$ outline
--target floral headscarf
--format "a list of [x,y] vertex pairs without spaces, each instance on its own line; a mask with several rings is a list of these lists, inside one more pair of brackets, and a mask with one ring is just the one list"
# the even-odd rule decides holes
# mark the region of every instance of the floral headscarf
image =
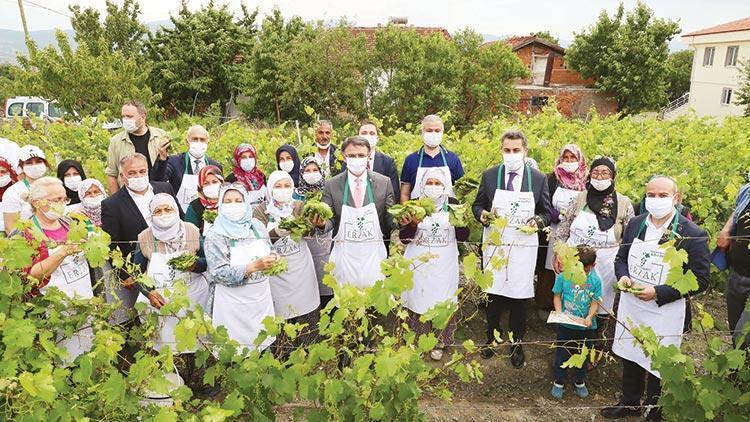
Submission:
[[101,225],[101,217],[102,209],[101,202],[94,205],[90,205],[83,201],[88,190],[93,186],[97,186],[106,199],[106,191],[102,183],[96,179],[92,178],[82,180],[78,187],[77,194],[81,199],[81,207],[80,212],[90,219],[95,226],[100,227]]
[[218,207],[218,198],[212,199],[205,197],[202,191],[204,185],[208,176],[209,175],[213,175],[219,179],[223,184],[224,180],[222,172],[220,168],[214,165],[207,165],[200,169],[198,175],[198,184],[199,190],[198,194],[200,201],[204,208],[214,210]]
[[[257,161],[257,153],[255,148],[249,144],[240,144],[235,149],[233,155],[233,172],[238,182],[242,183],[246,188],[249,191],[259,190],[264,184],[265,176],[263,172],[259,169]],[[240,167],[241,155],[246,152],[250,152],[252,157],[256,159],[256,165],[251,171],[247,172]]]
[[[567,144],[562,148],[559,156],[555,162],[554,174],[555,174],[560,186],[566,189],[581,191],[585,190],[588,177],[588,169],[585,157],[579,147],[574,144]],[[575,155],[578,161],[578,169],[573,173],[569,173],[559,166],[561,165],[563,156],[566,151],[567,151]]]
[[299,197],[305,197],[307,193],[320,191],[325,185],[325,177],[322,177],[318,183],[312,185],[306,182],[303,176],[306,167],[311,164],[315,164],[322,175],[323,175],[322,169],[320,163],[313,155],[304,159],[300,165],[299,174],[299,182],[298,186],[295,191]]
[[0,200],[1,200],[6,190],[11,186],[18,181],[17,175],[12,166],[4,157],[0,157],[0,167],[6,169],[9,173],[11,182],[4,186],[0,187]]

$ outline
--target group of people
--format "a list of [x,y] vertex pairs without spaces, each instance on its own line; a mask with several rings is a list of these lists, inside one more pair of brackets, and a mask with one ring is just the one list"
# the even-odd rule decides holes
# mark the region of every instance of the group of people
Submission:
[[[308,330],[294,340],[294,348],[314,343],[319,312],[334,298],[332,288],[323,282],[325,263],[332,262],[336,282],[366,288],[383,278],[380,264],[387,256],[392,233],[397,230],[408,259],[430,254],[430,260],[415,267],[413,286],[401,299],[409,314],[408,323],[419,334],[434,329],[419,317],[439,303],[456,299],[459,282],[459,243],[468,240],[469,228],[451,226],[448,206],[457,203],[452,186],[465,174],[459,156],[442,146],[444,126],[439,116],[427,115],[421,123],[422,147],[405,158],[400,178],[394,160],[378,149],[378,126],[366,120],[357,134],[344,139],[339,152],[332,143],[333,124],[321,120],[315,125],[315,154],[301,159],[292,145],[281,145],[276,152],[277,168],[267,176],[258,166],[258,151],[248,143],[235,147],[229,172],[225,173],[221,164],[208,157],[209,133],[199,125],[188,129],[183,152],[169,155],[170,142],[161,130],[147,125],[145,106],[134,100],[122,106],[123,131],[110,139],[106,172],[108,186],[87,177],[80,163],[68,159],[57,166],[57,178],[47,176],[50,166],[42,149],[28,145],[13,151],[11,158],[0,158],[0,194],[5,232],[12,233],[19,219],[34,222],[22,234],[30,239],[35,233],[61,246],[49,250],[43,241],[27,274],[39,281],[31,294],[38,295],[54,285],[70,295],[92,297],[96,292],[89,281],[109,270],[89,268],[78,247],[64,244],[72,220],[79,219],[110,234],[112,246],[154,281],[146,286],[133,271],[120,268],[101,294],[121,304],[113,324],[138,324],[132,311],[135,301],[147,301],[154,310],[168,302],[166,292],[177,279],[185,282],[192,306],[201,305],[241,346],[263,350],[280,340],[269,337],[256,344],[266,316],[307,324]],[[617,167],[613,159],[599,156],[589,163],[576,144],[564,145],[550,175],[542,174],[528,155],[528,140],[522,132],[508,130],[498,142],[499,163],[483,172],[471,209],[483,229],[483,266],[492,273],[493,283],[487,290],[486,343],[480,354],[489,360],[498,352],[498,340],[505,338],[501,316],[507,310],[510,362],[514,368],[524,367],[527,299],[534,298],[540,310],[566,312],[576,324],[558,324],[553,396],[562,399],[566,375],[562,365],[577,344],[605,337],[615,340],[594,345],[611,350],[623,360],[623,397],[617,405],[601,410],[604,417],[618,418],[653,409],[648,418],[658,419],[659,373],[623,325],[613,319],[649,325],[664,344],[680,344],[681,334],[689,328],[689,297],[708,287],[710,255],[706,236],[681,204],[677,182],[668,176],[656,175],[645,186],[646,194],[637,207],[616,189]],[[718,246],[729,250],[732,263],[730,321],[736,327],[750,291],[749,248],[736,247],[731,237],[744,235],[750,201],[750,186],[741,190],[736,211],[726,225]],[[683,270],[694,274],[700,287],[686,296],[667,284],[668,268],[661,245],[671,240],[689,256]],[[298,240],[279,226],[285,219],[301,217],[304,199],[317,191],[333,212],[332,218],[310,215],[310,232]],[[576,248],[588,280],[579,286],[563,276],[561,259],[555,255],[553,245],[560,241]],[[433,200],[436,211],[422,220],[409,215],[396,222],[387,211],[393,204],[419,198]],[[440,334],[440,344],[430,354],[435,361],[442,359],[444,345],[452,345],[457,322],[453,319]],[[176,274],[167,261],[187,252],[199,257],[189,270]],[[173,344],[175,319],[164,318],[155,347]],[[586,367],[576,370],[574,388],[579,397],[587,396]],[[72,358],[87,348],[83,332],[69,349]],[[265,272],[284,257],[288,270],[271,276]],[[506,222],[497,242],[492,242],[495,216]]]

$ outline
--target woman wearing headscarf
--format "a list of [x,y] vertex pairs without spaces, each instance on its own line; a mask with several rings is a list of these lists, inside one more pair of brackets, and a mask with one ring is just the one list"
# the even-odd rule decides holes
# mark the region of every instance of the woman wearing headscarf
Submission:
[[[219,167],[211,165],[207,165],[200,170],[198,174],[198,197],[190,203],[185,214],[185,221],[191,223],[199,228],[201,234],[204,236],[212,224],[215,216],[209,217],[209,222],[205,219],[208,215],[215,213],[218,207],[218,198],[221,185],[224,181],[223,173]],[[205,213],[208,209],[211,213]]]
[[[12,165],[4,158],[0,156],[0,212],[3,208],[2,202],[5,191],[11,186],[18,181],[18,177]],[[3,218],[0,218],[0,237],[4,237],[5,233]]]
[[[562,147],[559,156],[556,160],[554,169],[547,179],[552,204],[549,239],[554,239],[555,233],[560,222],[565,220],[565,212],[586,187],[588,175],[588,169],[585,157],[580,148],[574,144],[568,144]],[[535,301],[543,321],[547,320],[548,312],[554,309],[552,288],[555,280],[555,274],[553,270],[554,248],[554,243],[548,240],[547,232],[540,232],[539,237],[540,245],[537,266],[537,280],[535,292]]]
[[232,162],[233,166],[232,173],[225,180],[230,183],[239,182],[246,188],[246,194],[250,206],[253,207],[267,200],[267,189],[265,185],[265,174],[257,167],[257,153],[255,148],[249,144],[240,144],[234,149]]
[[73,160],[64,160],[57,165],[57,178],[61,180],[64,184],[67,196],[70,200],[70,205],[74,205],[80,203],[80,199],[78,193],[78,188],[82,180],[86,179],[86,175],[80,162]]
[[275,155],[276,155],[277,169],[282,170],[289,174],[292,179],[295,187],[299,185],[300,171],[300,160],[297,151],[292,145],[284,144],[277,149]]
[[[580,193],[573,204],[567,209],[564,220],[559,224],[554,240],[564,242],[572,246],[583,244],[589,245],[598,250],[595,268],[602,281],[602,297],[597,318],[597,329],[608,338],[613,336],[605,334],[614,330],[614,324],[610,324],[608,312],[613,310],[615,301],[615,285],[617,281],[614,271],[614,263],[625,227],[634,215],[634,211],[630,198],[616,191],[616,163],[611,157],[597,157],[591,164],[585,191]],[[556,257],[554,264],[556,273],[561,271],[561,264]]]
[[209,300],[212,304],[211,316],[216,326],[225,326],[230,338],[235,340],[244,348],[264,350],[274,342],[274,337],[268,337],[255,344],[259,334],[264,330],[263,321],[266,317],[274,317],[274,307],[268,275],[263,272],[269,268],[278,260],[278,255],[272,252],[271,246],[265,226],[252,216],[253,210],[250,204],[248,194],[242,184],[236,183],[222,187],[219,198],[218,215],[213,225],[206,235],[205,248],[211,282],[212,296]]
[[80,181],[76,194],[80,199],[80,203],[69,210],[69,215],[74,218],[79,218],[79,216],[89,221],[94,227],[101,227],[101,203],[106,197],[106,191],[102,183],[95,179],[91,178]]
[[[438,304],[450,300],[457,304],[457,292],[459,280],[459,255],[457,242],[467,241],[469,234],[468,227],[458,228],[451,225],[449,221],[449,204],[458,204],[457,200],[452,197],[451,178],[450,174],[442,168],[434,167],[426,170],[420,184],[421,197],[432,199],[437,209],[433,214],[421,221],[414,220],[409,224],[401,228],[399,237],[406,246],[404,258],[415,259],[426,254],[435,255],[427,262],[418,264],[414,270],[412,289],[401,294],[403,303],[408,310],[408,324],[417,335],[429,333],[432,329],[431,322],[420,322],[420,316]],[[440,336],[441,345],[431,351],[430,356],[437,361],[442,359],[444,345],[454,344],[455,319],[453,317]]]
[[[308,324],[306,328],[299,335],[294,343],[295,346],[307,346],[313,343],[318,324],[320,299],[318,285],[312,256],[307,245],[308,241],[304,238],[295,241],[288,232],[279,228],[279,224],[286,219],[301,217],[304,202],[293,200],[294,185],[291,176],[284,171],[278,170],[269,175],[268,186],[271,198],[268,202],[257,207],[253,213],[254,218],[264,224],[273,244],[273,251],[281,257],[287,259],[288,271],[270,278],[271,288],[276,316],[282,318],[290,323]],[[282,342],[278,346],[283,347]]]

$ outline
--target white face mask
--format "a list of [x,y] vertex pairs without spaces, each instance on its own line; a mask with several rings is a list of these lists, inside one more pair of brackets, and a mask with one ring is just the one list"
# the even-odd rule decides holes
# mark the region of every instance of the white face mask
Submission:
[[348,171],[352,173],[353,175],[358,176],[362,174],[365,170],[368,162],[368,158],[347,158],[346,161]]
[[321,143],[316,142],[316,145],[318,149],[327,150],[330,148],[330,141],[328,144],[324,145],[320,144]]
[[104,199],[104,195],[96,195],[98,196],[87,198],[83,198],[82,200],[82,204],[87,208],[94,208],[99,206]]
[[432,148],[439,146],[441,144],[442,136],[442,132],[426,132],[422,133],[423,139],[425,145]]
[[62,217],[64,213],[65,207],[61,204],[50,204],[49,210],[43,212],[46,218],[52,220],[56,220]]
[[293,193],[293,188],[274,188],[272,192],[272,196],[274,200],[280,203],[287,203],[291,201]]
[[291,160],[287,160],[289,161],[284,161],[279,163],[279,168],[284,171],[288,173],[289,173],[293,170],[294,166],[294,162]]
[[123,118],[122,121],[122,126],[125,131],[129,133],[133,133],[134,132],[138,129],[136,121],[136,119]]
[[227,204],[223,204],[221,208],[221,214],[225,215],[230,221],[237,221],[244,217],[246,213],[245,207],[245,203],[229,203]]
[[29,177],[33,179],[37,179],[43,177],[47,171],[47,166],[43,163],[38,164],[28,165],[23,166],[23,172]]
[[127,179],[127,185],[130,190],[136,192],[142,192],[147,189],[149,185],[149,181],[148,176],[143,176],[141,177],[136,177]]
[[375,148],[378,142],[378,136],[376,135],[359,135],[362,137],[367,140],[369,144],[371,149]]
[[440,185],[426,185],[423,190],[425,196],[431,199],[436,199],[443,195],[445,191],[444,186]]
[[645,200],[645,206],[648,213],[654,217],[658,219],[664,218],[672,212],[675,208],[673,201],[673,197],[663,198],[657,198],[647,197]]
[[503,154],[503,163],[505,167],[509,170],[514,172],[519,170],[523,167],[524,163],[524,153],[513,153],[511,154]]
[[603,180],[594,179],[592,178],[590,182],[592,187],[598,191],[602,191],[606,190],[610,187],[612,183],[612,178]]
[[189,154],[196,159],[200,159],[204,157],[208,148],[208,144],[203,142],[189,142]]
[[247,172],[251,171],[255,168],[256,164],[256,159],[254,158],[244,158],[240,160],[240,165],[241,169]]
[[163,229],[168,229],[178,221],[179,217],[177,213],[173,212],[167,214],[158,216],[152,216],[152,224],[158,228]]
[[562,169],[566,172],[571,174],[575,173],[578,169],[579,167],[579,163],[577,162],[562,162],[564,163],[560,163],[558,167]]
[[12,180],[11,179],[10,174],[6,174],[2,176],[0,176],[0,187],[4,187],[10,184]]
[[219,183],[214,183],[216,184],[207,185],[203,187],[203,194],[208,198],[213,199],[217,199],[219,195],[221,184]]
[[304,173],[303,172],[302,177],[305,181],[307,183],[311,185],[314,185],[318,183],[322,180],[322,175],[321,173],[316,171],[317,172]]
[[68,176],[64,178],[64,185],[69,189],[73,191],[77,191],[78,188],[82,179],[80,175],[76,175],[72,176]]

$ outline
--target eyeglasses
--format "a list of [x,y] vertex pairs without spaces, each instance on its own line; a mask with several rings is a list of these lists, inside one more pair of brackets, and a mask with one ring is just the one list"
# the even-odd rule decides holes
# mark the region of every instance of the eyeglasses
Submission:
[[604,171],[593,171],[591,172],[591,176],[598,177],[611,177],[612,175],[611,171],[607,170],[602,170]]
[[241,191],[246,190],[245,185],[240,182],[222,182],[220,186],[222,190],[232,189],[236,189],[241,190]]
[[69,198],[65,197],[60,197],[56,198],[48,199],[45,200],[49,203],[54,203],[66,205],[70,204],[71,200]]

